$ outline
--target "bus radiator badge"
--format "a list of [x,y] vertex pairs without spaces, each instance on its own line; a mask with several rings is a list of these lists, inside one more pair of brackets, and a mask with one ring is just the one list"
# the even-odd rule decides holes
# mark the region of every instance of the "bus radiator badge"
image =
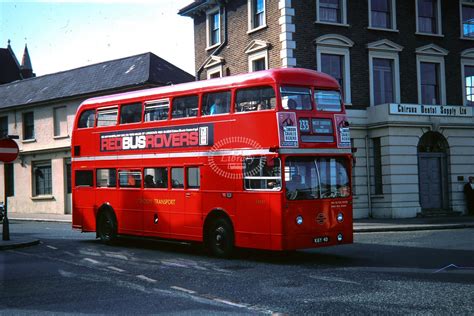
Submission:
[[317,223],[321,225],[323,225],[324,224],[326,220],[326,216],[322,213],[319,213],[316,218]]

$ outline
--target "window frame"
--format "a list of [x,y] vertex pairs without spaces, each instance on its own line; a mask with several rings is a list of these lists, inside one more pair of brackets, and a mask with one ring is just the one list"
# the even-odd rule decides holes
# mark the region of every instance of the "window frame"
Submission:
[[368,25],[368,29],[386,31],[398,32],[397,25],[396,3],[397,0],[389,0],[390,2],[390,8],[391,8],[390,12],[391,24],[389,28],[386,28],[372,25],[372,0],[368,0],[368,17],[369,21]]
[[254,62],[257,60],[264,59],[265,65],[265,70],[269,69],[268,56],[268,51],[266,48],[265,50],[258,52],[253,53],[248,55],[248,66],[249,72],[259,71],[254,69]]
[[[7,136],[9,133],[9,119],[8,115],[3,115],[1,116],[0,117],[0,139]],[[2,125],[5,124],[4,126]]]
[[[28,111],[22,113],[22,126],[23,124],[22,133],[23,131],[22,140],[25,141],[34,141],[36,138],[35,132],[34,115],[34,111]],[[29,123],[27,126],[26,122],[26,118],[27,116],[31,115],[31,122],[27,122]],[[31,135],[28,135],[28,139],[27,136],[27,128],[31,128]]]
[[392,60],[393,70],[393,87],[394,103],[401,103],[401,98],[400,75],[400,71],[399,52],[393,51],[379,51],[369,50],[369,70],[370,92],[370,106],[375,106],[375,97],[374,74],[373,59],[388,59]]
[[[200,190],[201,186],[201,170],[200,166],[196,165],[185,166],[185,189],[190,190]],[[189,171],[191,169],[197,169],[197,172],[198,182],[197,186],[190,186],[189,183],[190,176]]]
[[463,18],[463,6],[471,6],[474,10],[474,2],[472,3],[467,2],[463,0],[460,0],[459,3],[459,13],[460,13],[459,17],[460,23],[460,38],[466,40],[474,40],[474,36],[465,36],[464,33],[463,27],[464,23]]
[[341,9],[341,21],[340,23],[327,21],[324,21],[320,19],[320,0],[316,0],[316,19],[315,23],[321,24],[325,24],[339,26],[343,26],[348,27],[350,26],[347,21],[347,0],[339,0]]
[[[53,194],[53,181],[52,164],[51,160],[44,160],[42,161],[33,161],[32,164],[32,196],[35,197],[39,197],[52,196]],[[45,168],[49,169],[50,176],[49,181],[49,183],[45,183],[49,180],[47,179],[42,180],[45,182],[44,188],[45,192],[42,193],[38,193],[38,185],[36,171],[37,173],[38,168]]]
[[248,29],[247,34],[249,34],[257,31],[267,27],[266,18],[266,0],[261,0],[263,3],[263,23],[260,25],[256,27],[254,26],[255,22],[256,10],[255,5],[255,1],[259,1],[257,0],[248,0]]
[[350,54],[349,47],[331,47],[318,44],[316,49],[317,61],[317,70],[322,72],[321,55],[323,54],[334,55],[338,55],[343,57],[344,64],[342,70],[343,68],[343,79],[344,85],[341,89],[343,94],[343,99],[344,103],[348,106],[352,105],[351,90],[351,83],[350,60]]
[[[112,107],[108,107],[98,108],[96,112],[96,120],[95,125],[98,129],[99,128],[114,126],[118,126],[119,112],[118,106],[110,106]],[[103,114],[111,113],[114,112],[116,113],[115,122],[115,124],[107,125],[99,125],[100,120],[99,119],[100,115]]]
[[442,18],[441,5],[441,1],[439,0],[435,0],[433,1],[437,1],[436,20],[436,24],[437,32],[435,33],[420,32],[419,21],[419,15],[418,4],[420,0],[416,0],[415,2],[416,22],[416,35],[435,36],[440,37],[444,37],[442,27]]
[[[209,50],[218,46],[221,44],[221,16],[220,7],[216,7],[216,8],[211,9],[206,12],[206,50]],[[218,38],[216,42],[217,43],[212,43],[212,35],[213,29],[210,28],[214,25],[213,24],[212,18],[217,14],[218,18]]]
[[461,89],[462,87],[463,104],[464,106],[468,106],[467,99],[466,83],[465,70],[465,66],[474,67],[474,58],[471,58],[461,57],[461,80],[462,84]]
[[446,105],[446,81],[445,64],[445,60],[444,56],[437,56],[417,55],[416,61],[417,65],[417,82],[418,100],[418,104],[422,104],[421,83],[421,63],[432,63],[439,64],[439,104],[435,105]]
[[[68,107],[64,106],[53,107],[53,136],[56,138],[67,137],[68,135],[68,129],[67,112],[67,108]],[[66,125],[64,132],[61,128],[61,118],[58,118],[59,110],[64,110],[64,121]]]
[[[155,122],[165,121],[170,119],[170,100],[167,98],[163,99],[161,99],[145,101],[144,103],[143,112],[143,121],[144,123]],[[167,108],[167,115],[166,119],[154,120],[147,120],[147,109],[164,109]]]

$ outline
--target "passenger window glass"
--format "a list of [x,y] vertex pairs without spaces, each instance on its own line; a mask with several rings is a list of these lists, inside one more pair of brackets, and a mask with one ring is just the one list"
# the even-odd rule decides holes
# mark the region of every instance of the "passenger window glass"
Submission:
[[184,168],[172,168],[171,170],[172,184],[172,188],[184,188]]
[[199,167],[188,167],[187,170],[187,187],[191,189],[196,189],[200,188],[200,171]]
[[230,91],[225,91],[227,92],[211,93],[205,94],[203,97],[202,111],[202,115],[212,115],[228,113],[230,112],[230,103],[231,95]]
[[284,109],[291,110],[312,110],[311,95],[311,89],[304,87],[296,87],[282,86],[281,91],[282,105]]
[[75,174],[75,186],[78,187],[78,186],[91,187],[93,184],[93,171],[91,170],[83,170],[79,171],[76,171]]
[[236,96],[236,111],[238,112],[257,111],[261,110],[274,109],[276,104],[275,91],[270,87],[258,87],[260,88],[242,89],[237,91]]
[[97,169],[96,176],[96,186],[99,187],[116,187],[116,170],[114,169]]
[[317,110],[322,111],[327,111],[340,112],[342,108],[341,107],[341,96],[340,92],[336,91],[330,91],[316,90],[314,94]]
[[114,109],[110,109],[98,111],[97,124],[98,127],[105,126],[111,126],[116,125],[117,121],[118,109],[116,108]]
[[172,106],[172,118],[194,117],[197,116],[198,110],[198,96],[186,96],[184,97],[178,97],[173,99]]
[[145,102],[145,122],[155,121],[159,121],[168,119],[169,107],[169,100],[159,100],[155,101]]
[[140,103],[135,103],[131,104],[123,105],[121,107],[120,120],[120,124],[136,123],[141,121],[142,108],[142,104]]
[[166,168],[161,167],[159,168],[145,168],[144,173],[144,184],[145,188],[167,188],[168,186],[168,169]]
[[95,117],[95,110],[87,110],[83,112],[82,112],[80,116],[78,124],[78,128],[89,128],[94,127]]
[[255,157],[248,157],[243,160],[244,184],[245,190],[281,190],[281,162],[279,158]]
[[119,186],[125,188],[140,188],[141,186],[141,174],[140,170],[120,170],[119,173]]

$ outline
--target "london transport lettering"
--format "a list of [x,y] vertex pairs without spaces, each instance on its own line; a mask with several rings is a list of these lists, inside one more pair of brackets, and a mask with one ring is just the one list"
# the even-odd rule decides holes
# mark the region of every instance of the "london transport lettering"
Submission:
[[148,149],[183,148],[193,146],[208,146],[213,145],[213,124],[207,124],[205,125],[193,125],[170,128],[158,128],[117,132],[102,133],[100,136],[100,152]]

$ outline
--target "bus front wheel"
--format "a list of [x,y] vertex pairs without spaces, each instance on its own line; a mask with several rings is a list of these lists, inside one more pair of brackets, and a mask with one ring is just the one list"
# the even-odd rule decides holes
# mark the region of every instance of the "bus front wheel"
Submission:
[[228,219],[222,218],[217,218],[209,225],[208,238],[208,246],[211,253],[217,257],[224,258],[230,257],[234,249],[234,234],[233,229],[231,224]]
[[114,215],[109,211],[104,211],[100,213],[97,222],[97,234],[101,241],[107,244],[110,244],[115,241],[117,234],[117,223]]

